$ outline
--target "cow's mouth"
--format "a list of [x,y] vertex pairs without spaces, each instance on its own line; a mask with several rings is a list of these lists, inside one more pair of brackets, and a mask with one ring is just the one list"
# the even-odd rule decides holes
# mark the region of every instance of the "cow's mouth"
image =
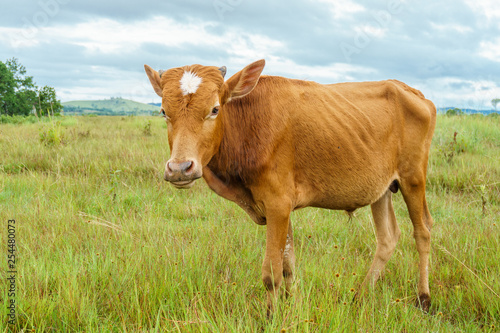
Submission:
[[193,186],[196,179],[192,179],[192,180],[183,181],[179,181],[173,182],[171,180],[171,184],[175,186],[176,188],[181,189],[188,189],[192,187]]

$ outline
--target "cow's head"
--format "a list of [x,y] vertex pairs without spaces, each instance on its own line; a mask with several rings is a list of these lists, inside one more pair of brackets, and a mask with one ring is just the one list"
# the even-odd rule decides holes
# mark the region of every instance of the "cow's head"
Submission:
[[188,188],[192,186],[195,180],[202,176],[203,167],[207,165],[218,149],[222,138],[222,129],[223,123],[220,114],[224,114],[224,105],[234,99],[242,97],[251,92],[256,85],[265,64],[265,60],[259,60],[247,66],[224,82],[226,70],[225,66],[220,68],[209,66],[194,65],[157,72],[147,65],[145,65],[146,72],[155,91],[162,99],[162,111],[165,116],[168,127],[168,138],[171,154],[171,158],[166,162],[164,178],[178,188]]

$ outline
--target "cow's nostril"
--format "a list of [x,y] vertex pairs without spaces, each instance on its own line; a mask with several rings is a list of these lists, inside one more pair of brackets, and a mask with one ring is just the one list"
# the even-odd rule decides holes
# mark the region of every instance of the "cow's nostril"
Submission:
[[185,172],[190,173],[192,170],[193,172],[194,166],[194,165],[193,161],[189,161],[185,163],[188,163]]
[[173,171],[170,165],[170,162],[167,162],[166,167],[167,170],[165,171],[168,171],[170,173],[174,172]]
[[179,166],[180,171],[185,175],[188,175],[192,173],[194,169],[194,162],[192,161],[188,161],[181,163]]

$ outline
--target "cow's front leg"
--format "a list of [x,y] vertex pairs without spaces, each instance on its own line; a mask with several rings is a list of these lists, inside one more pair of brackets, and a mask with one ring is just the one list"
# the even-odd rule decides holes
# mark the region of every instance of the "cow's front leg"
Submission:
[[266,250],[262,268],[262,279],[267,292],[267,313],[269,317],[273,311],[275,303],[277,299],[279,288],[282,282],[283,276],[283,260],[287,239],[289,223],[290,208],[286,208],[278,206],[266,207],[266,217],[267,221],[266,238]]

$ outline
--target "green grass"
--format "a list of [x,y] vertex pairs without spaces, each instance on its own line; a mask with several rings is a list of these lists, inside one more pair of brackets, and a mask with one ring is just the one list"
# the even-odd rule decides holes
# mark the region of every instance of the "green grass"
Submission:
[[[284,328],[288,332],[499,332],[500,321],[500,117],[439,116],[429,166],[427,197],[435,223],[433,230],[430,283],[433,305],[428,315],[414,306],[418,269],[411,224],[401,194],[394,195],[394,206],[402,234],[399,244],[374,292],[355,304],[352,299],[371,263],[376,244],[369,208],[359,209],[351,222],[343,212],[307,208],[293,213],[297,268],[292,298],[281,302],[271,321],[265,319],[265,291],[259,278],[265,243],[265,227],[255,225],[237,205],[215,196],[201,180],[189,191],[177,190],[162,180],[164,164],[168,157],[167,130],[161,117],[58,117],[65,141],[58,145],[45,145],[38,135],[47,123],[0,124],[0,245],[2,249],[0,263],[0,331],[78,332],[278,332]],[[7,222],[16,219],[17,265],[16,287],[17,321],[16,326],[7,325]]]

